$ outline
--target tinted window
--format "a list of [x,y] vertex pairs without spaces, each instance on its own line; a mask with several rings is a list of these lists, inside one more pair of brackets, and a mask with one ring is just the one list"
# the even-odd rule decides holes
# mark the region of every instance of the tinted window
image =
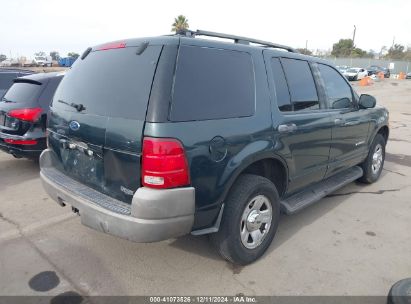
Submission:
[[177,121],[202,120],[239,117],[249,116],[253,115],[255,107],[255,91],[253,67],[251,57],[248,53],[234,51],[206,48],[187,46],[182,46],[179,51],[177,68],[176,72],[172,105],[170,113],[170,120]]
[[326,65],[318,64],[319,70],[324,83],[328,99],[328,107],[336,109],[343,108],[349,108],[353,106],[352,99],[352,94],[351,90],[349,86],[340,74],[332,68]]
[[12,102],[20,103],[29,104],[37,103],[37,99],[41,92],[44,86],[36,84],[29,83],[19,82],[13,84],[4,96],[3,99]]
[[293,110],[295,111],[307,109],[319,109],[319,101],[313,77],[309,65],[307,61],[285,58],[281,59],[284,70],[289,88],[291,96],[291,100],[293,104]]
[[285,79],[284,72],[279,59],[277,58],[272,58],[271,63],[275,88],[277,104],[280,111],[292,111],[292,107],[288,87]]
[[57,76],[50,79],[49,80],[46,87],[45,87],[38,100],[40,104],[43,108],[48,109],[49,107],[56,89],[62,78],[61,76]]
[[136,55],[137,47],[130,47],[100,51],[93,51],[83,60],[77,60],[70,70],[65,75],[57,89],[53,99],[53,108],[69,111],[76,111],[75,109],[65,104],[57,101],[61,100],[67,103],[83,104],[86,109],[82,113],[114,117],[120,117],[144,120],[152,82],[158,58],[161,50],[161,46],[148,46],[142,54]]

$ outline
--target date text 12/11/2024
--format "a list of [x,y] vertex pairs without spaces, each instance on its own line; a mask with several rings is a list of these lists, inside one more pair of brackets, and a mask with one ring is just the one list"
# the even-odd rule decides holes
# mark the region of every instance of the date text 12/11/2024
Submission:
[[150,297],[149,300],[150,303],[257,303],[257,299],[254,297],[239,295],[237,296],[229,296],[231,297],[225,296],[166,296]]

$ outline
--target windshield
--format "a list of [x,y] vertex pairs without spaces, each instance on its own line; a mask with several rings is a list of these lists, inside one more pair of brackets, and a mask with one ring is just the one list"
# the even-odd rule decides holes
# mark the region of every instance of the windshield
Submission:
[[35,57],[36,60],[46,60],[46,58],[44,57]]
[[351,68],[346,71],[349,73],[356,73],[360,70],[359,69]]
[[161,46],[148,46],[141,55],[136,54],[137,47],[130,47],[91,52],[84,60],[79,59],[66,74],[59,86],[54,96],[52,106],[53,110],[78,111],[87,114],[103,116],[129,118],[133,119],[144,120],[152,82],[158,58],[161,50]]

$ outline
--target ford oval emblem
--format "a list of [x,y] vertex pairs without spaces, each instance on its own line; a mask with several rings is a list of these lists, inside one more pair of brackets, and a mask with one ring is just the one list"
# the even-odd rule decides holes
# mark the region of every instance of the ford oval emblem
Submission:
[[79,122],[75,121],[71,121],[69,124],[69,128],[73,131],[75,131],[79,130],[80,126]]

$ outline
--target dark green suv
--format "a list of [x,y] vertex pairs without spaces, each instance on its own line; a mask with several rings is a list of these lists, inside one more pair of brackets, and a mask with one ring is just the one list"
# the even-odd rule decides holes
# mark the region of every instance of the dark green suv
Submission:
[[[87,49],[63,79],[54,96],[48,123],[48,149],[42,153],[40,161],[43,184],[50,196],[62,206],[68,205],[81,216],[81,222],[91,228],[137,242],[153,242],[190,234],[197,235],[208,234],[223,257],[237,264],[247,264],[259,258],[269,246],[277,229],[280,212],[291,214],[300,210],[346,184],[358,179],[368,183],[376,182],[382,170],[388,133],[388,111],[382,107],[376,107],[374,98],[368,95],[358,96],[344,77],[327,61],[299,54],[289,47],[248,38],[201,31],[185,31],[175,35],[113,42]],[[199,38],[198,36],[211,36],[235,41],[234,43]]]

